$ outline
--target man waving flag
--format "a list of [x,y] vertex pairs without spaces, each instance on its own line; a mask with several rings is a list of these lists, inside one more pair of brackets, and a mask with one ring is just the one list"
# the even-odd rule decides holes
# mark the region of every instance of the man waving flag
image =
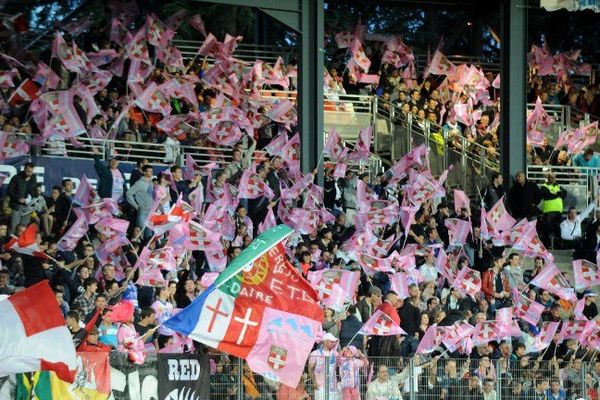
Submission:
[[292,387],[298,384],[308,357],[320,329],[323,316],[317,294],[308,282],[301,277],[287,259],[282,242],[294,231],[287,226],[279,225],[261,234],[227,267],[206,291],[186,308],[165,322],[165,326],[216,349],[247,360],[249,366],[254,372]]

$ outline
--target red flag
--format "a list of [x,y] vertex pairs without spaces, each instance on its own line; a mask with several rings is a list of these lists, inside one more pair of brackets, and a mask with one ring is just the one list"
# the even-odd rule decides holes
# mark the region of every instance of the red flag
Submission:
[[12,250],[16,252],[44,259],[49,259],[49,257],[44,253],[37,240],[38,230],[37,224],[30,224],[18,238],[14,237],[9,240],[4,246],[5,250]]
[[12,107],[18,107],[39,97],[40,93],[40,86],[35,82],[28,78],[24,80],[8,99],[8,104]]

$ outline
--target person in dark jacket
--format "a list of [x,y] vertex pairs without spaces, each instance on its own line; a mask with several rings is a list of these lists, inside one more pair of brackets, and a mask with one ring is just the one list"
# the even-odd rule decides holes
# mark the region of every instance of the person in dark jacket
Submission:
[[334,208],[336,204],[337,193],[335,177],[334,179],[333,174],[333,169],[326,169],[325,172],[323,189],[324,193],[323,199],[325,208],[330,212],[334,212]]
[[148,164],[148,160],[144,158],[145,159],[138,160],[136,163],[136,169],[133,170],[130,175],[129,185],[130,187],[134,185],[142,176],[143,178],[143,167]]
[[538,211],[537,206],[541,200],[541,193],[539,188],[536,183],[528,181],[524,172],[521,171],[516,174],[513,186],[509,189],[508,197],[509,205],[512,217],[518,221],[524,218],[531,220],[537,217]]
[[123,172],[119,168],[119,161],[113,157],[108,160],[108,165],[103,163],[100,159],[100,156],[97,154],[98,150],[94,147],[95,159],[94,167],[98,175],[98,195],[102,198],[113,198],[119,202],[123,202],[125,198],[126,184]]
[[339,334],[340,346],[344,348],[350,345],[355,346],[358,350],[364,351],[364,336],[356,333],[361,329],[363,323],[356,317],[357,310],[355,305],[350,305],[347,310],[346,317],[345,319],[341,321],[341,326]]
[[503,184],[503,176],[496,172],[492,174],[490,186],[487,187],[484,196],[484,202],[486,211],[488,211],[505,195],[505,190]]
[[61,193],[56,201],[54,214],[55,220],[54,229],[61,234],[66,231],[66,230],[71,223],[75,221],[76,217],[75,213],[72,210],[73,192],[74,188],[73,182],[69,179],[63,179],[61,183]]
[[12,212],[11,224],[9,234],[12,234],[17,225],[28,225],[31,217],[31,212],[27,210],[27,199],[35,197],[35,193],[37,185],[37,181],[34,172],[34,163],[28,162],[24,164],[24,169],[12,177],[8,185],[7,192],[10,199],[10,205]]
[[409,299],[399,299],[397,303],[398,307],[398,313],[401,321],[400,326],[407,334],[401,345],[402,349],[402,355],[406,357],[413,356],[418,346],[419,341],[418,334],[419,324],[420,326],[421,314],[420,309],[413,305]]

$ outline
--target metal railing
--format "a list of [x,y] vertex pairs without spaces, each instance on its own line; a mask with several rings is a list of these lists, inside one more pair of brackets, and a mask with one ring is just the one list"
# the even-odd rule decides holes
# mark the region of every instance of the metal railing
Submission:
[[[496,57],[473,56],[455,55],[446,55],[446,58],[455,65],[464,64],[472,64],[481,67],[484,71],[488,71],[496,73],[500,72],[500,58]],[[422,73],[427,68],[428,62],[428,58],[426,54],[415,54],[415,67],[418,73]]]
[[450,132],[450,130],[428,120],[421,120],[415,115],[411,113],[403,113],[398,106],[379,98],[375,98],[377,111],[375,116],[374,143],[376,153],[381,153],[388,149],[391,161],[396,161],[414,147],[423,144],[429,148],[429,162],[433,175],[440,176],[444,170],[452,168],[449,173],[447,183],[449,187],[460,187],[468,194],[474,195],[477,188],[488,182],[488,178],[492,172],[499,172],[498,154],[494,149],[486,148],[462,135]]
[[526,175],[529,181],[534,182],[539,185],[543,184],[546,180],[549,173],[552,172],[556,177],[556,182],[567,191],[567,195],[563,202],[564,207],[563,210],[566,211],[571,207],[575,207],[580,213],[595,199],[598,188],[598,175],[600,175],[600,168],[568,166],[534,165],[528,165],[526,171]]
[[[244,61],[253,62],[259,59],[265,61],[273,63],[280,57],[286,62],[288,62],[297,55],[297,48],[293,46],[281,46],[261,45],[245,43],[239,43],[233,54],[238,59]],[[199,49],[202,45],[203,41],[175,39],[172,42],[180,51],[185,60],[194,59],[197,54]],[[213,57],[208,57],[208,60],[212,61]],[[200,58],[204,56],[197,56]]]

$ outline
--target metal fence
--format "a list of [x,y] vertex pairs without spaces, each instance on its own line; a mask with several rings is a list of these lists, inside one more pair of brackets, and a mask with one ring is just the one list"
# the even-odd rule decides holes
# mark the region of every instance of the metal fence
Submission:
[[398,106],[380,98],[376,98],[377,104],[373,107],[377,110],[375,118],[374,143],[376,153],[389,154],[391,160],[396,161],[414,147],[424,143],[429,149],[429,162],[433,174],[439,176],[443,171],[452,167],[448,175],[447,183],[449,187],[459,187],[468,194],[474,195],[478,187],[483,187],[489,180],[490,173],[499,171],[499,163],[498,154],[495,149],[487,148],[471,141],[462,135],[454,135],[440,125],[427,120],[422,120],[412,113],[403,113]]
[[[280,57],[286,62],[290,62],[297,53],[297,48],[293,46],[283,46],[261,45],[246,43],[239,43],[233,54],[238,59],[249,62],[253,62],[259,59],[265,61],[273,63]],[[194,59],[204,41],[175,39],[172,42],[180,51],[184,59]],[[208,60],[213,61],[213,58],[208,57]]]
[[567,191],[567,196],[563,202],[565,212],[571,207],[575,207],[579,212],[583,211],[595,198],[598,190],[598,176],[600,173],[600,168],[585,167],[565,166],[533,165],[527,165],[526,175],[529,180],[539,185],[543,184],[546,180],[549,173],[554,173],[556,177],[556,182]]
[[230,399],[291,400],[305,399],[326,400],[360,399],[373,400],[467,400],[579,399],[595,399],[600,383],[594,369],[594,363],[580,359],[566,360],[543,360],[526,356],[520,359],[510,358],[491,360],[487,357],[457,359],[443,358],[426,358],[419,356],[409,358],[395,357],[369,357],[338,352],[335,356],[312,355],[308,361],[298,387],[294,388],[286,387],[252,373],[245,365],[245,361],[227,356],[213,356],[213,370],[211,374],[211,399],[220,400]]

